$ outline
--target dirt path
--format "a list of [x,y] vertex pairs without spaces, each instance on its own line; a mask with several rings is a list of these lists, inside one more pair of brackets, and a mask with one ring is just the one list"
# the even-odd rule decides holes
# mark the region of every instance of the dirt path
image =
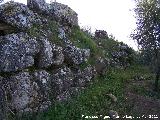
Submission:
[[150,120],[150,118],[152,119],[156,119],[160,120],[160,99],[157,99],[147,96],[141,94],[141,96],[134,88],[134,87],[139,88],[141,89],[143,86],[144,90],[149,91],[149,90],[152,91],[152,83],[151,85],[150,81],[145,81],[147,80],[141,81],[135,81],[133,80],[126,84],[126,94],[125,92],[126,98],[126,102],[127,102],[132,105],[133,109],[132,107],[132,112],[139,116],[140,117],[147,120]]

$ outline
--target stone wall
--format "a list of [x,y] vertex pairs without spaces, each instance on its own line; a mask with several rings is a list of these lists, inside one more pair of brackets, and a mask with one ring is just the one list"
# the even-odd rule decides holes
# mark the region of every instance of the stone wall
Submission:
[[[65,101],[75,95],[79,90],[84,89],[96,74],[95,68],[91,65],[87,66],[83,69],[78,66],[86,62],[87,62],[90,56],[90,49],[82,49],[75,46],[68,38],[64,29],[64,25],[73,24],[70,26],[78,25],[78,20],[77,15],[72,9],[65,5],[58,3],[53,3],[49,5],[42,0],[28,0],[28,4],[27,6],[21,3],[14,2],[10,2],[0,5],[0,24],[1,32],[3,32],[9,27],[14,30],[10,33],[2,34],[0,36],[0,99],[1,106],[0,111],[0,119],[5,116],[5,113],[10,112],[17,114],[27,112],[34,112],[43,111],[47,109],[55,100],[60,101]],[[52,17],[59,19],[56,23],[58,27],[56,35],[57,35],[59,40],[61,41],[62,45],[59,45],[54,42],[49,40],[49,36],[47,34],[53,33],[49,30],[55,26],[49,26],[49,21],[53,20]],[[29,30],[34,30],[36,29],[38,33],[42,33],[37,36],[30,34]],[[41,26],[41,28],[46,25],[51,27],[45,29],[38,29],[32,26]],[[48,15],[48,18],[43,17],[43,14]]]

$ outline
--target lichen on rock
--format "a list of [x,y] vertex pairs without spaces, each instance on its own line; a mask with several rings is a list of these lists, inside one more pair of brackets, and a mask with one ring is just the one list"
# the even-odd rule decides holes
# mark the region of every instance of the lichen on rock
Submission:
[[50,4],[46,3],[45,0],[27,0],[27,5],[30,9],[38,12],[39,13],[43,14],[48,15],[54,19],[55,19],[61,23],[61,24],[66,25],[78,25],[78,19],[77,15],[79,15],[69,7],[66,5],[60,3],[54,2]]
[[[87,62],[90,56],[91,52],[89,48],[79,48],[69,39],[67,31],[65,28],[72,29],[70,28],[74,26],[78,26],[78,20],[77,13],[70,8],[66,5],[58,3],[53,3],[49,4],[42,0],[27,0],[27,6],[21,3],[13,2],[13,1],[0,5],[0,31],[3,31],[0,35],[0,75],[3,77],[0,77],[0,103],[4,104],[0,106],[0,120],[2,116],[1,112],[7,112],[8,108],[13,114],[26,113],[30,113],[47,110],[55,101],[65,101],[69,99],[74,95],[75,95],[82,89],[88,85],[88,84],[95,75],[95,68],[87,63],[88,66],[81,71],[80,65]],[[8,104],[7,109],[3,109],[5,104]],[[74,71],[73,68],[78,68],[78,71]],[[8,33],[8,28],[12,29]],[[60,41],[58,45],[58,40]]]
[[20,32],[22,33],[13,34],[9,34],[5,36],[1,36],[0,39],[1,39],[0,44],[0,57],[1,55],[0,62],[0,72],[9,72],[14,71],[21,70],[33,65],[34,63],[34,55],[39,52],[39,46],[36,40],[36,39],[29,37],[27,33],[24,33]]
[[1,5],[0,8],[0,20],[6,22],[6,23],[16,27],[23,30],[29,29],[34,23],[38,24],[42,24],[42,22],[39,16],[37,15],[39,14],[34,13],[25,5],[24,4],[11,1]]

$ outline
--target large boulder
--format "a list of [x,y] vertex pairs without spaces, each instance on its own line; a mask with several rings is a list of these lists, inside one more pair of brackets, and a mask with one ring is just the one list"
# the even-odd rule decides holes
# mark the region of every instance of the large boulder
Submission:
[[53,52],[52,43],[50,41],[49,42],[47,38],[42,38],[38,41],[40,41],[40,45],[41,47],[40,52],[37,57],[37,61],[39,61],[37,63],[39,68],[42,68],[47,67],[52,65],[53,61],[52,58],[53,60]]
[[65,58],[67,62],[72,63],[78,65],[87,61],[90,56],[90,49],[83,49],[79,48],[74,45],[73,44],[66,36],[65,32],[63,27],[60,27],[59,29],[59,33],[58,37],[61,39],[64,44],[64,52]]
[[43,70],[36,71],[33,73],[32,74],[28,72],[28,70],[24,71],[14,75],[9,76],[11,77],[5,78],[5,84],[6,88],[5,89],[7,97],[7,102],[11,110],[16,113],[31,112],[43,111],[47,109],[51,104],[50,99],[49,101],[50,85],[50,74]]
[[28,106],[34,101],[37,96],[37,91],[34,90],[35,87],[36,89],[37,84],[33,83],[35,84],[32,83],[30,74],[27,72],[21,72],[21,73],[11,76],[10,78],[6,80],[7,82],[7,87],[6,92],[7,90],[7,96],[8,94],[9,98],[7,102],[10,103],[10,106],[12,110],[16,112],[21,112],[30,110],[32,109]]
[[30,28],[34,23],[41,24],[42,24],[42,22],[39,16],[35,13],[34,13],[25,5],[24,4],[11,1],[1,5],[0,8],[0,20],[8,24],[18,28],[22,30],[25,30]]
[[87,61],[90,55],[90,49],[81,49],[73,45],[66,45],[65,50],[64,48],[65,57],[66,55],[66,60],[75,64],[78,65],[82,63]]
[[88,84],[89,83],[91,82],[92,78],[94,78],[96,74],[96,71],[94,67],[90,66],[86,67],[85,69],[81,70],[77,70],[74,75],[75,75],[73,82],[73,86],[76,87],[86,87]]
[[14,71],[21,70],[28,67],[33,65],[34,63],[34,55],[39,52],[39,46],[37,42],[34,38],[30,38],[27,34],[28,33],[21,33],[23,32],[16,34],[10,34],[5,36],[1,36],[0,39],[0,72],[9,72]]
[[68,25],[66,24],[69,24],[72,26],[73,25],[78,25],[78,17],[77,16],[78,14],[69,7],[66,5],[60,3],[54,2],[50,4],[52,12],[53,11],[55,12],[53,12],[56,18],[59,18],[57,19],[61,22],[60,23]]
[[35,63],[39,65],[36,65],[40,68],[45,68],[49,67],[53,65],[60,65],[62,64],[64,60],[64,56],[62,51],[63,51],[62,47],[56,45],[51,43],[47,38],[41,38],[39,41],[41,48],[39,53],[36,59],[37,59],[37,63]]
[[54,2],[50,4],[46,3],[45,0],[27,0],[27,6],[32,10],[37,12],[38,13],[48,15],[52,18],[53,18],[60,22],[61,24],[66,25],[78,25],[78,20],[77,13],[71,9],[71,8],[66,5],[60,3]]
[[131,48],[127,45],[121,42],[121,43],[116,46],[117,47],[117,51],[116,48],[111,54],[113,59],[112,62],[113,65],[118,67],[125,68],[129,66],[130,66],[130,65],[133,61],[134,58],[133,57],[134,53],[132,49],[133,48]]

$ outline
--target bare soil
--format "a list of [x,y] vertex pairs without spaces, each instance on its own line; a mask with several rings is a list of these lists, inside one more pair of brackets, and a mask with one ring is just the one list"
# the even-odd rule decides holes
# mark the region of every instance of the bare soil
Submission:
[[[132,107],[132,112],[134,113],[142,119],[150,120],[150,118],[152,119],[156,119],[160,120],[160,99],[154,98],[156,97],[151,97],[144,94],[144,95],[138,93],[134,88],[134,86],[138,88],[142,87],[146,89],[143,90],[150,91],[151,93],[155,92],[153,90],[153,82],[149,80],[142,80],[138,81],[136,80],[132,80],[126,84],[126,88],[125,92],[126,102],[127,102],[132,105],[133,109]],[[156,94],[160,94],[160,92],[158,93]]]

